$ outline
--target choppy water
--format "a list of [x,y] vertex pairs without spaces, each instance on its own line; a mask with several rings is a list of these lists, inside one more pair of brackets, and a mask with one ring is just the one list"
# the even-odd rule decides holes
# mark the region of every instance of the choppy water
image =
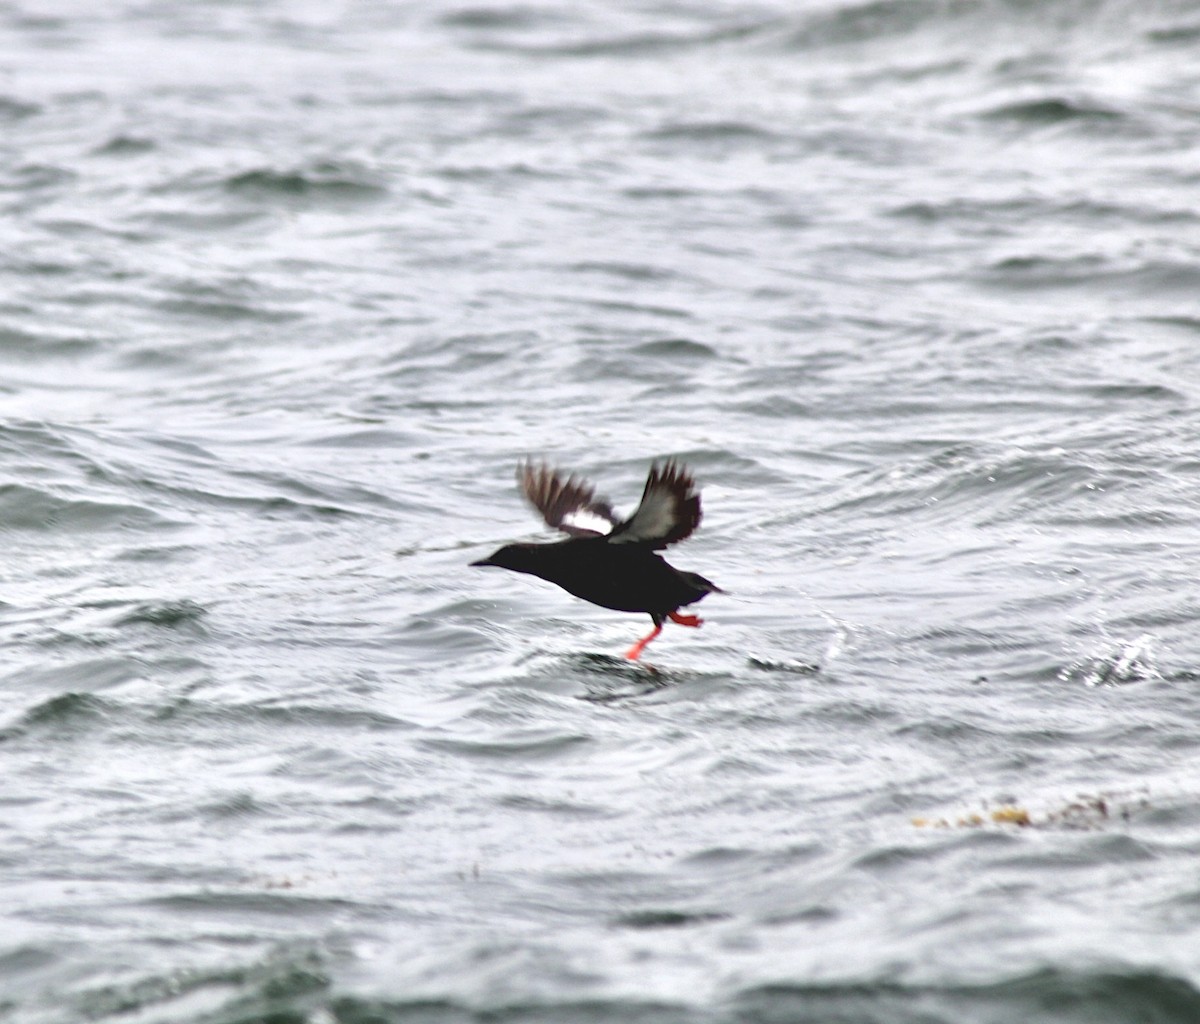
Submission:
[[[1200,14],[1188,2],[931,0],[723,3],[228,2],[95,4],[64,0],[0,6],[0,640],[0,1020],[18,1022],[804,1022],[939,1024],[1190,1022],[1200,1019],[1200,605],[1194,577],[1200,560]],[[513,463],[530,454],[585,473],[627,510],[654,456],[684,457],[705,484],[705,527],[670,557],[732,591],[704,602],[704,630],[667,629],[640,669],[617,658],[648,622],[590,607],[536,581],[465,567],[495,545],[536,531],[512,484]]]

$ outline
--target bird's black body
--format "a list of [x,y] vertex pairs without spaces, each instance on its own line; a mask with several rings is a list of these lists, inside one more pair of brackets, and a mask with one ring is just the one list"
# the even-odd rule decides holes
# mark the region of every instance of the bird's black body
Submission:
[[[702,622],[694,616],[677,614],[679,608],[695,603],[721,588],[698,574],[676,570],[656,551],[689,535],[700,522],[700,502],[687,469],[670,464],[652,468],[640,506],[628,520],[618,521],[607,502],[595,499],[591,486],[570,476],[566,481],[546,467],[523,467],[519,475],[526,496],[542,514],[548,524],[571,534],[568,539],[552,543],[513,543],[472,565],[500,567],[542,578],[587,601],[616,611],[649,613],[655,625],[654,631],[632,648],[626,657],[637,659],[645,645],[658,634],[667,618],[684,625],[697,626]],[[596,527],[609,527],[608,532],[599,532]]]
[[711,582],[696,574],[682,572],[669,565],[663,558],[643,545],[613,545],[605,537],[570,539],[553,543],[507,545],[480,564],[490,564],[533,575],[555,584],[577,597],[606,608],[628,612],[646,612],[660,620],[679,608],[696,602],[717,589]]

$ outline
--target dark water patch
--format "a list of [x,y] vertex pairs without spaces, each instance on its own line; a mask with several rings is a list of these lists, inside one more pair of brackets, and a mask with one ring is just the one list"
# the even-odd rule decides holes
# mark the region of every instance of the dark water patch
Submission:
[[1200,212],[1184,208],[1170,208],[1143,203],[1107,201],[1092,199],[1079,199],[1055,205],[1040,204],[1043,216],[1052,215],[1065,221],[1090,226],[1102,225],[1113,228],[1121,228],[1132,223],[1178,227],[1200,220]]
[[6,529],[45,533],[65,532],[88,533],[97,531],[162,529],[179,525],[143,506],[64,497],[48,491],[19,484],[2,484],[0,488],[0,521]]
[[571,265],[568,269],[573,272],[584,274],[596,273],[634,282],[660,282],[674,280],[680,276],[678,271],[668,267],[623,261],[602,261],[590,260]]
[[[661,658],[668,662],[666,666],[643,662],[642,667],[648,673],[640,686],[636,684],[608,689],[590,685],[580,699],[617,707],[628,706],[632,711],[638,704],[651,705],[682,704],[700,706],[737,686],[742,681],[735,673],[704,668],[672,668],[665,654]],[[682,651],[677,657],[681,660],[685,656]]]
[[966,230],[976,230],[989,234],[996,234],[1000,224],[1023,224],[1045,217],[1047,210],[1045,200],[1021,197],[1014,198],[1008,197],[987,199],[954,197],[942,200],[923,199],[887,208],[884,215],[897,219],[914,221],[920,224],[958,226]]
[[497,137],[509,139],[519,136],[534,138],[539,137],[557,137],[564,132],[578,133],[583,126],[596,126],[608,121],[611,115],[601,107],[578,104],[549,104],[524,107],[503,117],[496,130]]
[[794,908],[776,908],[758,918],[760,924],[770,927],[799,925],[812,926],[819,926],[837,921],[843,916],[842,911],[826,903],[812,903]]
[[[327,501],[321,501],[319,490],[308,489],[318,501],[300,500],[276,494],[251,495],[232,493],[227,489],[214,485],[208,487],[188,486],[181,476],[176,484],[165,480],[153,482],[154,488],[177,499],[185,499],[205,507],[251,511],[269,520],[292,520],[304,522],[335,522],[352,519],[364,514],[361,510]],[[287,489],[306,490],[306,486],[291,478],[285,478],[283,482]],[[243,473],[234,475],[252,480],[257,474]]]
[[1138,319],[1145,323],[1174,329],[1184,336],[1190,337],[1200,333],[1200,316],[1192,316],[1182,313],[1174,314],[1146,316]]
[[638,200],[651,200],[669,202],[688,199],[699,194],[698,190],[680,185],[667,185],[646,185],[630,186],[622,189],[621,194],[627,198]]
[[93,986],[70,996],[69,1003],[77,1020],[167,1019],[208,1024],[308,1024],[316,1013],[324,1014],[331,980],[322,958],[313,951],[290,951],[285,948],[262,962],[232,967],[188,967],[165,973],[153,973],[122,983]]
[[304,446],[322,448],[338,448],[372,450],[380,449],[411,450],[413,443],[413,435],[396,427],[359,427],[348,424],[328,433],[303,439],[299,442]]
[[39,104],[13,98],[9,96],[0,96],[0,121],[11,122],[20,121],[34,116],[40,113],[42,108]]
[[297,170],[282,170],[275,168],[260,168],[241,172],[224,179],[224,188],[231,193],[247,199],[316,205],[356,203],[381,200],[389,194],[388,185],[373,172],[361,166],[346,162],[325,161]]
[[1002,284],[1006,286],[1031,289],[1093,283],[1098,277],[1105,277],[1112,273],[1113,267],[1107,258],[1096,255],[1082,255],[1066,257],[1049,257],[1037,255],[1004,257],[988,266],[980,278],[986,283]]
[[268,322],[293,320],[297,315],[285,308],[287,303],[304,299],[306,295],[303,289],[290,281],[277,281],[267,284],[262,279],[249,276],[232,274],[221,276],[209,276],[203,279],[173,276],[164,280],[162,291],[166,293],[161,302],[169,304],[173,302],[193,304],[200,309],[211,307],[219,311],[226,307],[235,312],[223,318],[237,319],[243,316],[253,318],[258,315]]
[[493,7],[465,6],[457,8],[439,16],[438,20],[441,24],[454,28],[493,30],[525,29],[546,24],[556,24],[576,20],[566,16],[564,11],[517,4],[510,4]]
[[1166,25],[1147,30],[1145,34],[1147,41],[1157,44],[1188,46],[1200,39],[1200,22],[1181,22],[1173,25]]
[[1129,291],[1141,293],[1142,288],[1149,291],[1175,292],[1191,296],[1200,285],[1200,263],[1190,260],[1151,259],[1137,262],[1113,277],[1112,284],[1124,287]]
[[218,822],[224,820],[250,818],[267,816],[271,810],[255,799],[252,794],[244,792],[226,794],[218,800],[198,805],[188,811],[201,817]]
[[482,762],[505,761],[523,764],[533,760],[553,760],[571,754],[579,748],[593,743],[593,737],[575,733],[567,733],[548,727],[511,730],[506,736],[496,735],[493,739],[479,740],[444,737],[422,737],[418,744],[427,749],[464,756]]
[[[990,629],[975,629],[967,627],[939,625],[923,629],[919,629],[906,639],[906,643],[924,650],[935,650],[954,661],[967,663],[975,667],[979,666],[983,660],[999,655],[1022,654],[1028,653],[1035,657],[1040,651],[1040,638],[1007,636]],[[973,554],[985,555],[994,553],[995,548],[985,547]],[[1023,656],[1018,659],[1024,666],[1028,664]],[[956,557],[962,557],[960,551]]]
[[500,364],[526,361],[522,358],[527,352],[531,359],[538,358],[546,339],[538,332],[526,328],[492,332],[452,332],[411,339],[401,350],[387,355],[381,360],[380,371],[383,380],[398,382],[427,380],[431,370],[453,375],[477,369],[489,370]]
[[512,40],[480,40],[475,43],[481,48],[554,58],[664,58],[671,55],[754,37],[774,20],[738,20],[712,28],[670,31],[650,30],[613,34],[598,32],[588,38],[579,38],[579,32],[572,38],[529,43]]
[[670,362],[681,361],[691,364],[703,362],[718,358],[718,353],[709,345],[686,338],[678,337],[661,339],[642,343],[633,348],[631,354],[634,358],[659,359]]
[[653,696],[662,697],[687,690],[690,694],[709,686],[721,686],[731,678],[728,673],[680,669],[654,663],[649,656],[638,662],[632,662],[620,656],[597,652],[582,652],[563,659],[570,680],[584,689],[579,699],[595,703],[617,705]]
[[[3,679],[25,691],[46,690],[76,692],[85,696],[96,690],[113,687],[142,677],[145,670],[145,663],[135,657],[93,657],[67,663],[40,664],[36,667],[17,668],[7,673]],[[61,647],[61,640],[57,637],[46,646]]]
[[764,779],[774,775],[775,767],[759,760],[745,757],[727,755],[716,760],[704,770],[705,776],[716,780],[735,779]]
[[[930,741],[941,744],[946,743],[956,746],[975,747],[996,742],[999,735],[998,730],[972,723],[956,717],[930,714],[918,721],[905,717],[895,731],[896,735],[916,738],[923,742]],[[1048,732],[1040,735],[1043,743],[1054,743],[1070,737],[1069,733]]]
[[203,232],[223,233],[258,223],[263,220],[263,213],[256,211],[202,210],[191,208],[183,208],[174,210],[141,211],[131,215],[131,221],[145,226],[171,231]]
[[568,679],[582,688],[579,699],[601,704],[616,703],[650,694],[671,684],[671,680],[651,666],[633,663],[614,655],[590,652],[582,652],[563,659],[564,664],[546,665],[536,674],[560,681],[565,674]]
[[[390,513],[413,511],[413,506],[395,495],[332,475],[322,476],[315,473],[303,476],[281,471],[256,469],[252,470],[235,470],[228,473],[230,478],[260,485],[277,496],[264,498],[265,505],[288,507],[305,507],[321,518],[334,519],[368,516],[371,510],[385,509]],[[281,497],[288,493],[295,498]]]
[[440,805],[440,797],[431,795],[411,796],[370,797],[359,800],[346,800],[338,802],[337,806],[346,809],[352,817],[335,828],[338,834],[363,836],[367,841],[375,841],[370,837],[378,837],[381,833],[405,831],[412,826],[405,819],[428,807]]
[[985,445],[953,444],[915,461],[866,472],[854,486],[847,484],[835,497],[834,503],[821,507],[820,515],[856,513],[874,518],[918,514],[943,520],[977,516],[982,523],[999,524],[1015,521],[1040,510],[1063,511],[1073,501],[1092,502],[1104,477],[1083,453],[1064,450],[1039,451],[1014,448],[997,450]]
[[[10,326],[0,326],[0,351],[11,358],[33,361],[47,359],[59,360],[77,358],[100,352],[106,347],[103,337],[81,334],[63,334],[44,330],[36,332]],[[37,274],[49,274],[57,272],[48,265],[41,267],[28,267],[29,272]],[[75,269],[63,266],[61,272],[74,273]]]
[[6,950],[0,953],[0,973],[7,978],[13,978],[22,972],[39,971],[57,962],[60,957],[49,948],[32,945],[20,945]]
[[731,866],[754,860],[758,855],[758,851],[743,847],[716,846],[689,854],[679,860],[681,866],[703,870],[723,870]]
[[654,140],[708,144],[747,143],[759,143],[777,138],[773,132],[752,124],[734,121],[715,122],[686,122],[666,124],[643,134],[645,138]]
[[1042,289],[1067,288],[1090,288],[1137,298],[1158,295],[1160,300],[1172,293],[1193,294],[1200,286],[1200,266],[1192,262],[1156,259],[1115,261],[1110,257],[1097,254],[1083,253],[1062,257],[1045,256],[1038,254],[1009,256],[996,261],[972,275],[980,284],[1032,291]]
[[636,892],[641,888],[652,887],[653,873],[629,868],[622,869],[609,866],[600,866],[593,870],[564,870],[553,874],[554,880],[582,891],[609,896],[615,891]]
[[202,620],[208,613],[207,609],[198,603],[186,599],[178,601],[151,602],[140,605],[118,618],[115,624],[119,626],[129,626],[146,625],[176,630],[185,630],[198,634],[203,634]]
[[493,110],[520,107],[523,95],[497,82],[493,88],[486,84],[473,84],[463,81],[414,84],[411,88],[390,89],[386,85],[353,90],[354,99],[364,108],[412,108],[418,110],[428,109],[438,112]]
[[868,81],[920,82],[926,79],[959,75],[969,70],[972,66],[972,61],[953,57],[942,59],[936,58],[929,60],[915,60],[911,63],[895,64],[882,68],[866,77]]
[[548,799],[534,795],[513,793],[499,798],[496,802],[498,807],[570,820],[598,820],[616,817],[618,813],[602,806],[559,799]]
[[269,917],[324,917],[331,914],[368,911],[369,906],[354,900],[307,895],[289,886],[265,891],[261,889],[240,889],[236,891],[205,890],[150,898],[141,902],[143,906],[161,909],[188,916],[217,919],[226,918],[236,919],[243,915],[261,915]]
[[1034,1021],[1058,1024],[1130,1024],[1133,1020],[1150,1024],[1184,1024],[1200,1017],[1200,992],[1185,979],[1149,970],[1099,967],[1093,970],[1048,967],[1000,981],[978,985],[907,985],[888,980],[816,984],[777,984],[746,989],[729,1001],[725,1019],[742,1024],[826,1024],[836,1021],[870,1024],[1008,1024],[1014,1021]]
[[166,437],[142,435],[132,444],[126,458],[106,457],[89,463],[89,475],[114,487],[151,495],[156,505],[178,509],[197,505],[229,512],[241,510],[272,518],[332,522],[377,518],[384,509],[388,515],[412,509],[393,495],[333,475],[314,472],[304,476],[280,470],[248,468],[245,463],[219,459],[199,446],[191,447]]
[[408,643],[418,643],[430,650],[439,652],[439,656],[445,657],[449,651],[461,655],[483,652],[492,649],[492,642],[479,623],[487,624],[490,618],[487,614],[481,615],[478,621],[448,622],[443,615],[434,612],[409,616],[392,634]]
[[[162,313],[183,317],[217,321],[223,323],[252,322],[274,324],[294,322],[302,318],[303,314],[297,311],[237,301],[231,297],[195,294],[183,295],[159,300],[154,304]],[[152,364],[147,349],[143,351],[135,361],[144,366]],[[159,350],[154,353],[161,359],[166,354]]]
[[[832,728],[843,726],[859,727],[876,725],[883,722],[898,721],[906,723],[902,728],[916,732],[927,738],[941,731],[936,724],[925,722],[913,723],[883,700],[865,700],[846,698],[827,699],[811,705],[808,712],[815,720],[827,723]],[[948,727],[952,733],[958,727],[956,723]]]
[[[82,265],[74,260],[49,256],[27,258],[16,254],[4,254],[0,259],[4,260],[4,267],[18,275],[34,278],[49,277],[69,277],[78,273]],[[32,317],[37,316],[37,310],[29,305],[14,305],[0,305],[0,309],[15,316]],[[101,267],[92,267],[93,272],[102,273]],[[40,335],[29,335],[34,338]],[[20,328],[9,328],[16,330]]]
[[39,703],[22,714],[16,724],[3,730],[2,737],[7,740],[33,732],[43,735],[73,736],[91,732],[107,722],[117,706],[106,700],[91,693],[68,692]]
[[78,173],[71,169],[49,164],[23,164],[10,169],[0,169],[0,191],[18,192],[23,194],[23,205],[32,206],[45,200],[44,196],[33,196],[36,193],[75,183],[78,179]]
[[1144,202],[1122,202],[1083,198],[1059,201],[1043,196],[1003,196],[989,199],[957,197],[940,200],[926,199],[904,203],[885,209],[885,216],[931,225],[941,225],[988,237],[1001,235],[1005,226],[1043,225],[1050,217],[1061,223],[1095,228],[1107,227],[1120,229],[1131,223],[1178,226],[1200,220],[1200,214],[1185,208],[1168,208]]
[[[706,344],[682,337],[662,337],[626,346],[612,340],[604,350],[591,345],[571,367],[573,379],[583,382],[601,380],[619,381],[628,389],[637,384],[649,389],[640,397],[648,403],[666,399],[684,376],[690,376],[699,365],[719,358],[719,354]],[[653,312],[657,317],[667,312],[660,308],[639,307],[638,312]],[[654,392],[653,386],[661,386],[667,390]]]
[[[690,1007],[632,999],[559,1000],[494,1002],[478,1007],[449,1000],[366,1000],[356,997],[334,999],[329,1006],[339,1024],[568,1024],[712,1024],[724,1024],[721,1018]],[[293,1024],[289,1020],[278,1024]]]
[[[1140,841],[1129,835],[1096,829],[1099,824],[1114,824],[1119,828],[1122,823],[1082,805],[1077,812],[1065,814],[1060,822],[1049,823],[1065,830],[1064,842],[1054,846],[1008,853],[997,859],[1008,868],[1086,871],[1102,866],[1148,864],[1154,862],[1160,855],[1152,845]],[[1078,832],[1079,836],[1072,836],[1071,832]]]
[[366,999],[359,997],[337,997],[330,1002],[329,1010],[337,1024],[482,1024],[484,1014],[449,1000],[416,998],[410,999]]
[[722,408],[728,409],[732,413],[743,414],[775,421],[783,419],[794,421],[819,418],[821,414],[820,407],[813,402],[797,396],[769,393],[750,398],[744,397],[744,392],[739,391],[737,400],[732,402],[722,402]]
[[[798,142],[803,151],[822,153],[860,165],[867,172],[883,164],[908,165],[919,164],[924,161],[918,136],[905,137],[890,131],[864,131],[840,123],[837,127],[824,130],[805,132]],[[913,251],[909,245],[880,236],[864,237],[855,243],[833,241],[827,250],[832,265],[821,272],[821,277],[836,280],[842,276],[834,265],[865,256],[878,256],[889,260],[907,258]],[[772,160],[786,160],[788,151],[795,145],[780,146]],[[801,219],[801,227],[807,222]]]
[[[50,235],[66,244],[81,244],[89,240],[94,242],[103,239],[119,243],[131,243],[135,245],[152,241],[152,236],[144,232],[128,227],[111,219],[101,220],[78,217],[47,217],[40,222]],[[115,304],[120,302],[112,290],[107,289],[100,295],[95,288],[88,286],[89,282],[59,296],[59,302],[69,307],[88,308],[108,302]],[[119,270],[112,270],[104,275],[113,280],[123,280],[128,278]]]
[[157,148],[155,143],[149,139],[137,136],[119,134],[112,137],[100,146],[93,150],[93,154],[99,156],[113,156],[118,157],[137,156],[152,152]]
[[1003,104],[981,113],[981,117],[988,120],[1009,122],[1034,126],[1059,124],[1064,122],[1101,123],[1107,124],[1121,120],[1126,116],[1121,112],[1101,104],[1079,99],[1056,97],[1043,97],[1035,99]]
[[437,167],[433,172],[439,177],[454,182],[478,183],[497,187],[506,184],[515,184],[525,182],[560,181],[564,178],[563,174],[547,165],[521,161],[498,164],[448,164]]
[[984,521],[992,523],[1009,522],[1036,510],[1057,508],[1072,499],[1091,497],[1102,480],[1101,474],[1084,453],[1063,451],[1013,451],[974,465],[969,464],[951,474],[945,482],[934,489],[939,501],[952,500],[956,497],[980,503],[987,511]]
[[800,15],[789,22],[786,31],[779,33],[775,41],[775,46],[788,51],[801,50],[806,51],[894,39],[914,33],[932,22],[946,22],[970,8],[961,3],[938,0],[906,0],[897,4],[884,0],[860,0]]
[[674,929],[706,924],[729,919],[732,915],[726,913],[711,911],[684,911],[664,909],[662,910],[645,910],[628,913],[614,919],[613,924],[617,927],[641,931],[645,930]]
[[932,863],[940,853],[949,852],[944,848],[939,850],[923,845],[894,845],[878,847],[854,859],[853,864],[855,868],[879,875],[883,875],[906,868],[913,864]]
[[821,666],[816,663],[797,661],[770,660],[751,656],[746,659],[749,667],[763,672],[802,676],[810,676],[817,675],[821,670]]
[[1064,385],[1063,390],[1073,394],[1079,394],[1106,404],[1127,401],[1140,404],[1146,401],[1181,405],[1188,401],[1188,396],[1177,389],[1164,384],[1131,382],[1127,383],[1117,383],[1105,382],[1096,384]]
[[149,710],[152,721],[191,723],[216,726],[218,733],[230,731],[230,727],[264,724],[275,726],[301,726],[318,731],[326,729],[343,729],[355,732],[366,732],[416,729],[415,725],[407,720],[383,712],[369,711],[356,707],[341,707],[326,705],[271,703],[267,702],[218,703],[185,698]]
[[924,994],[907,992],[900,986],[885,981],[819,985],[769,985],[745,990],[729,1000],[727,1012],[721,1017],[737,1024],[830,1024],[843,1021],[849,1024],[944,1024],[962,1024],[963,1017],[948,1018],[937,1015]]

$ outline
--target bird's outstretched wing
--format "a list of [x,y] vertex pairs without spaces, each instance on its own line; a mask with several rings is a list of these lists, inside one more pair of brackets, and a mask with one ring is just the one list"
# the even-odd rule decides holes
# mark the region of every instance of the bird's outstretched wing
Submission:
[[673,461],[669,461],[660,467],[657,463],[651,468],[639,506],[630,518],[617,526],[610,535],[610,543],[636,543],[645,544],[654,549],[661,549],[688,537],[701,522],[701,504],[694,480],[688,468]]
[[558,472],[543,464],[535,465],[524,463],[517,468],[518,481],[526,498],[538,511],[549,526],[575,537],[593,537],[607,535],[616,524],[617,519],[610,505],[602,499],[597,499],[592,486],[581,478],[571,475],[564,480]]

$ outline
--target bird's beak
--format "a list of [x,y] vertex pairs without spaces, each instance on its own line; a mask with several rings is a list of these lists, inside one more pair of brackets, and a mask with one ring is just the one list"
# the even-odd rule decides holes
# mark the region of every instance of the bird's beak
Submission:
[[493,566],[495,563],[490,560],[490,558],[485,558],[469,563],[469,565],[473,567],[480,567]]

